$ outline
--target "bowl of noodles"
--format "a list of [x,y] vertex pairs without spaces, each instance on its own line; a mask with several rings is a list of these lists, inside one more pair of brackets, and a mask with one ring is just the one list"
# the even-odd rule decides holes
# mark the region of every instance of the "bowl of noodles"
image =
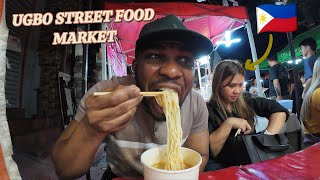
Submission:
[[147,150],[141,156],[141,161],[145,170],[143,172],[145,180],[174,180],[178,179],[185,180],[197,180],[199,176],[199,171],[202,160],[201,155],[197,152],[188,148],[180,147],[180,156],[182,160],[182,163],[175,166],[176,170],[168,170],[167,160],[168,154],[165,145],[164,147],[160,147]]
[[174,90],[170,89],[162,89],[162,95],[155,97],[157,102],[162,108],[166,117],[167,135],[167,144],[166,146],[150,149],[144,152],[141,156],[141,162],[144,168],[144,180],[166,180],[173,179],[194,180],[198,179],[199,173],[200,164],[202,163],[202,159],[201,155],[197,152],[193,150],[187,148],[181,147],[182,137],[183,132],[181,125],[181,120],[178,94]]

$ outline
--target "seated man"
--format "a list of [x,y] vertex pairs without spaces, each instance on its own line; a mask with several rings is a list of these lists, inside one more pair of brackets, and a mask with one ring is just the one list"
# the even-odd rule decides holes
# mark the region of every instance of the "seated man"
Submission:
[[[143,168],[140,162],[140,156],[145,150],[166,144],[167,140],[166,120],[162,108],[158,105],[153,97],[143,97],[138,94],[142,91],[157,91],[161,88],[169,88],[174,90],[178,93],[180,106],[183,137],[182,141],[183,145],[200,153],[203,159],[201,169],[202,171],[208,160],[209,141],[207,120],[208,116],[206,105],[201,95],[192,89],[194,78],[195,59],[212,52],[213,46],[210,40],[201,34],[187,29],[176,16],[170,15],[146,24],[142,29],[136,44],[135,59],[133,63],[134,76],[120,77],[114,77],[110,80],[100,82],[90,89],[83,97],[77,111],[75,118],[65,130],[55,144],[52,154],[52,158],[58,175],[63,178],[74,179],[82,176],[89,170],[98,147],[105,138],[107,142],[106,152],[110,178],[115,177],[142,177]],[[93,92],[106,91],[107,88],[112,90],[111,94],[100,96],[93,96]]]

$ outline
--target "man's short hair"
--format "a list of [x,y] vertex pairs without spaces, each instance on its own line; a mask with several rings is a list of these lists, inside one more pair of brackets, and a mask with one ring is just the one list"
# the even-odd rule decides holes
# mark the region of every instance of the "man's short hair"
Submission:
[[310,46],[311,50],[316,51],[317,45],[315,39],[311,37],[310,37],[308,38],[307,38],[301,41],[299,45],[300,46]]
[[278,60],[276,54],[272,54],[274,55],[269,55],[267,58],[268,61],[276,61],[277,63]]
[[150,22],[143,26],[139,34],[139,38],[136,42],[135,51],[135,55],[136,57],[145,49],[151,44],[162,41],[174,41],[183,43],[184,47],[188,50],[192,51],[196,58],[203,56],[208,55],[213,51],[213,45],[210,39],[199,33],[188,29],[184,25],[178,17],[174,15],[169,15],[164,17]]

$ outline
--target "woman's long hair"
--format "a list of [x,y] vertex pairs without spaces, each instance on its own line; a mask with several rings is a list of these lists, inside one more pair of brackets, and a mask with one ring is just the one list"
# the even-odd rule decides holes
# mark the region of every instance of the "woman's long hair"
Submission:
[[310,111],[311,99],[312,95],[316,88],[320,87],[320,58],[318,58],[315,62],[313,69],[313,73],[312,80],[310,86],[305,95],[301,109],[300,120],[305,121],[309,120],[311,118],[310,115]]
[[[211,101],[222,111],[225,117],[227,117],[227,113],[228,111],[226,107],[225,101],[226,101],[224,97],[223,98],[222,87],[222,81],[231,76],[232,78],[236,75],[239,74],[245,76],[245,72],[243,67],[242,66],[238,61],[232,60],[224,60],[217,64],[217,65],[214,70],[212,82],[212,94],[210,100]],[[252,108],[250,108],[244,100],[242,94],[242,92],[234,103],[232,103],[232,111],[236,112],[240,114],[241,118],[246,119],[252,128],[254,125],[254,119],[255,113]]]

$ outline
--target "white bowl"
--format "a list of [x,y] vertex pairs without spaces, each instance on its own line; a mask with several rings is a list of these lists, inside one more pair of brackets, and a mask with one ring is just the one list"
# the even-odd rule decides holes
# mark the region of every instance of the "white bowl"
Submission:
[[164,162],[166,157],[166,146],[162,147],[161,147],[150,149],[144,152],[141,156],[141,163],[143,164],[144,170],[144,180],[198,180],[199,174],[199,169],[202,162],[202,158],[200,154],[197,152],[193,150],[187,148],[181,147],[180,151],[182,155],[183,161],[185,163],[192,166],[192,167],[187,169],[174,171],[164,170],[152,167],[154,165],[160,162]]

